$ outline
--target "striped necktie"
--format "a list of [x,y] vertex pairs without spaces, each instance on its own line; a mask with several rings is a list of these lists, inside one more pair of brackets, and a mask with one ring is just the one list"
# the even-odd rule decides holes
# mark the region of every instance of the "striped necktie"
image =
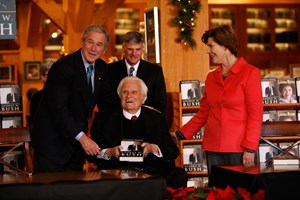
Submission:
[[133,76],[133,71],[135,70],[134,67],[130,67],[129,76]]

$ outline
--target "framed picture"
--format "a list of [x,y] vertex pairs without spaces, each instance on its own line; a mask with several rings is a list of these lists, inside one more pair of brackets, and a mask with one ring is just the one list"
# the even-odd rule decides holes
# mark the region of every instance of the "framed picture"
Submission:
[[296,64],[290,64],[289,67],[291,79],[292,78],[300,77],[300,63]]
[[24,63],[24,70],[25,80],[28,81],[37,81],[41,80],[41,76],[40,71],[41,62],[39,61],[29,61]]
[[0,84],[6,84],[15,83],[16,79],[16,73],[15,75],[16,69],[15,71],[15,66],[11,64],[0,64]]
[[160,50],[159,31],[159,18],[158,7],[154,7],[150,9],[145,11],[144,15],[145,23],[145,39],[146,49],[145,60],[146,60],[153,63],[160,63]]

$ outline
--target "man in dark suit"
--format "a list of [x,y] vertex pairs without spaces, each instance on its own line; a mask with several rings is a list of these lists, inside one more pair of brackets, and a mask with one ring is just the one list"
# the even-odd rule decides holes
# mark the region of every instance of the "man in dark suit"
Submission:
[[275,86],[274,87],[272,81],[269,81],[269,83],[268,87],[265,88],[265,95],[266,97],[275,96],[277,95],[277,90]]
[[[96,157],[89,157],[89,160],[95,163],[98,167],[98,169],[110,169],[114,168],[123,169],[137,169],[149,173],[160,175],[166,179],[169,186],[176,188],[186,186],[187,182],[186,173],[183,168],[178,168],[171,164],[176,159],[179,154],[179,150],[173,141],[166,127],[166,120],[163,114],[152,109],[142,106],[147,97],[147,87],[141,79],[129,76],[122,79],[117,89],[121,102],[121,108],[117,107],[112,111],[99,112],[94,119],[91,130],[91,137],[102,149],[100,154]],[[121,142],[123,140],[129,139],[142,140],[143,154],[144,157],[143,162],[131,162],[119,161],[120,151],[122,149]],[[131,120],[132,115],[138,116],[135,121]]]
[[[44,92],[44,88],[41,89],[41,90],[33,94],[31,98],[30,105],[30,117],[28,123],[31,126],[37,109],[41,98]],[[41,76],[45,86],[48,74],[49,71],[51,67],[55,61],[54,59],[46,59],[42,64],[40,68],[40,70]]]
[[134,142],[134,144],[128,145],[127,149],[130,151],[138,151],[142,150],[141,144],[138,142]]
[[187,93],[187,97],[191,99],[192,98],[200,98],[200,95],[199,90],[196,84],[192,83],[191,87],[192,88],[188,90]]
[[[141,57],[144,51],[144,40],[143,36],[139,32],[133,31],[134,32],[129,32],[124,36],[122,45],[123,51],[124,59],[112,63],[108,65],[109,83],[107,84],[110,89],[108,93],[112,99],[109,103],[115,105],[119,105],[119,98],[116,92],[117,87],[122,78],[127,77],[130,73],[130,68],[134,69],[132,75],[140,78],[144,81],[148,88],[148,97],[145,104],[154,108],[158,110],[163,113],[165,113],[166,107],[166,89],[163,71],[161,67],[143,60],[142,61]],[[112,107],[111,105],[108,107]]]
[[194,149],[192,154],[190,154],[189,159],[189,163],[192,164],[199,163],[200,161],[200,156],[198,152],[197,154],[197,149],[196,148]]
[[[96,25],[91,25],[83,32],[81,40],[81,49],[75,52],[61,58],[54,63],[48,73],[47,81],[44,89],[44,93],[40,101],[33,124],[32,131],[32,139],[35,156],[34,163],[36,172],[46,172],[82,170],[85,159],[85,153],[89,155],[96,155],[100,153],[100,148],[94,141],[87,136],[88,130],[88,120],[95,105],[95,101],[101,96],[103,77],[104,79],[107,67],[105,62],[98,58],[106,52],[109,41],[109,36],[107,32],[103,27]],[[91,71],[91,80],[92,92],[90,89],[87,73]]]
[[18,92],[17,92],[15,87],[11,87],[11,92],[7,94],[6,98],[6,102],[10,104],[11,103],[19,103],[20,101],[20,96]]

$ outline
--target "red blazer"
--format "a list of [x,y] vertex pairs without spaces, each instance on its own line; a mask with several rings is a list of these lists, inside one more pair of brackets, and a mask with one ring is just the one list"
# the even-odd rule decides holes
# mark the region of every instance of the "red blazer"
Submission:
[[189,139],[204,125],[204,134],[202,143],[204,150],[215,152],[243,152],[245,147],[252,150],[257,150],[261,131],[263,111],[261,81],[261,77],[259,69],[247,63],[243,58],[239,58],[235,65],[230,70],[225,81],[222,78],[221,69],[218,69],[208,74],[205,83],[205,90],[203,98],[201,99],[200,108],[197,114],[187,123],[183,126],[180,130],[187,139]]

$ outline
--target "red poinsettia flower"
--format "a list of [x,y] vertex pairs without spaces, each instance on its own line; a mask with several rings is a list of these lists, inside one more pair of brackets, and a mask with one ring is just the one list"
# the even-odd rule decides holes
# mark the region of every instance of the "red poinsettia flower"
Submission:
[[175,189],[168,187],[167,190],[167,195],[166,199],[175,200],[263,200],[265,199],[265,195],[264,190],[260,190],[256,193],[251,196],[250,192],[243,188],[239,188],[238,187],[237,192],[229,186],[227,186],[224,190],[219,188],[213,187],[209,187],[205,188],[205,187],[198,188],[188,187],[189,188],[184,187],[176,189]]

